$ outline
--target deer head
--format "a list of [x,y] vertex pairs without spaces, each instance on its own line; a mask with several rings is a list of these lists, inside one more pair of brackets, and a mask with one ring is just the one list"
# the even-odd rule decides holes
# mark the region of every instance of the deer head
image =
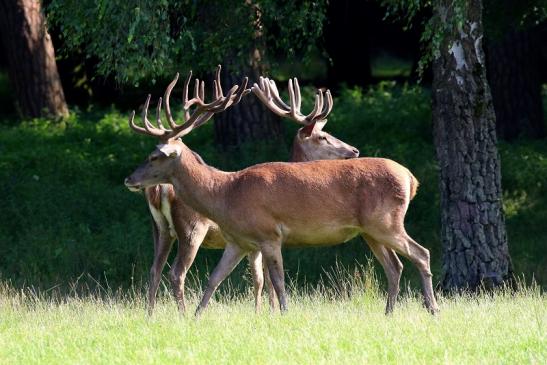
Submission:
[[192,77],[191,70],[186,80],[183,89],[183,107],[185,123],[179,125],[173,120],[169,101],[171,92],[179,77],[178,73],[166,89],[163,100],[163,104],[169,127],[165,127],[160,117],[163,98],[159,98],[156,110],[156,127],[148,119],[148,112],[151,96],[148,96],[143,108],[142,117],[143,127],[136,125],[134,121],[135,111],[133,111],[129,119],[129,125],[136,132],[158,138],[160,143],[148,157],[145,163],[140,166],[125,180],[125,184],[130,190],[137,191],[147,186],[163,183],[167,181],[174,165],[181,159],[184,150],[188,150],[180,138],[206,122],[216,113],[222,112],[231,106],[239,103],[243,96],[251,92],[246,87],[249,80],[245,77],[241,86],[235,85],[224,95],[221,85],[220,78],[221,66],[219,65],[216,70],[216,74],[213,84],[213,100],[209,103],[205,103],[205,88],[204,81],[195,80],[193,99],[188,99],[188,87]]
[[327,116],[332,111],[333,100],[329,90],[323,91],[319,89],[315,97],[315,104],[313,109],[307,116],[301,113],[301,94],[297,77],[288,81],[288,89],[290,101],[290,105],[284,102],[279,95],[277,87],[273,80],[261,77],[258,84],[254,84],[251,90],[271,111],[282,117],[288,118],[302,125],[294,139],[292,161],[305,161],[329,159],[342,159],[355,158],[359,156],[359,150],[322,130],[327,122]]

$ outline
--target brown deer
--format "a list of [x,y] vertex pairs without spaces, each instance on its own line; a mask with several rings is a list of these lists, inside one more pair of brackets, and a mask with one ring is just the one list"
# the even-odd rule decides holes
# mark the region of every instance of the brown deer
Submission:
[[[148,297],[148,310],[151,315],[155,305],[156,294],[161,278],[161,274],[174,241],[178,238],[178,251],[169,275],[180,312],[185,312],[184,290],[186,275],[195,258],[199,247],[224,249],[226,245],[219,228],[217,224],[196,212],[175,194],[172,185],[166,184],[145,188],[145,194],[153,220],[154,258],[150,273],[150,279]],[[290,161],[306,161],[322,159],[353,158],[358,156],[359,151],[351,146],[322,131],[329,113],[325,113],[322,118],[303,121],[291,118],[304,126],[299,129],[294,139]],[[262,288],[264,284],[263,268],[261,253],[257,251],[248,255],[254,285],[255,305],[256,312],[260,309]],[[261,96],[271,92],[278,96],[277,88],[274,81],[261,77],[260,82],[262,87],[254,90],[256,94]],[[273,307],[275,295],[267,271],[266,275],[271,306]],[[166,108],[170,114],[169,103],[169,97],[174,85],[173,81],[167,88],[164,98]],[[214,83],[220,91],[220,66],[218,66]],[[300,91],[298,81],[294,79],[295,90],[290,90],[300,98]],[[328,99],[324,107],[332,110],[332,99],[327,91]],[[204,164],[200,158],[196,153],[196,158]],[[185,106],[188,100],[184,100]]]
[[[363,158],[343,160],[326,160],[288,163],[276,162],[255,165],[237,172],[224,172],[206,165],[178,138],[187,133],[190,123],[177,124],[171,119],[167,101],[166,112],[171,128],[167,131],[158,120],[158,128],[154,128],[143,113],[144,128],[135,126],[132,113],[129,121],[133,128],[160,137],[165,141],[150,154],[147,161],[133,172],[124,182],[129,189],[141,189],[159,184],[172,184],[177,195],[183,198],[186,204],[199,213],[217,223],[226,241],[226,248],[220,261],[210,276],[204,295],[196,311],[196,315],[205,309],[214,291],[246,254],[261,251],[268,270],[282,311],[287,310],[281,247],[301,246],[310,247],[343,243],[357,235],[364,238],[384,268],[388,279],[388,295],[386,312],[391,312],[396,301],[402,265],[394,252],[402,254],[417,266],[420,272],[425,305],[432,314],[438,310],[432,287],[429,252],[410,237],[404,228],[404,219],[410,200],[415,196],[418,182],[408,169],[391,160],[379,158]],[[306,116],[300,112],[300,100],[289,82],[290,105],[283,103],[275,94],[255,84],[252,89],[279,114],[303,121],[321,118],[330,108],[323,108],[323,92],[318,93],[314,109]],[[204,113],[199,106],[195,113]]]

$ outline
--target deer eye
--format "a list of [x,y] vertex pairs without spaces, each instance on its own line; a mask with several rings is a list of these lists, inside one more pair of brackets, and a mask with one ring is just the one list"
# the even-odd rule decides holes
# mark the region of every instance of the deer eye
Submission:
[[149,162],[150,160],[151,162],[157,160],[158,158],[158,156],[150,156],[149,158]]
[[321,140],[325,140],[326,142],[327,138],[324,136],[320,136],[319,139]]

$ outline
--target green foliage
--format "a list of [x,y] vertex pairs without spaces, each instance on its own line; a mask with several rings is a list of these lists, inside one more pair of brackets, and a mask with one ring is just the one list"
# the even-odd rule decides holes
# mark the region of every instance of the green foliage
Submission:
[[[66,284],[83,274],[82,281],[90,276],[114,287],[130,285],[132,281],[145,283],[153,253],[149,211],[142,196],[128,191],[123,185],[123,179],[151,152],[156,140],[133,133],[127,126],[127,114],[113,110],[76,113],[63,125],[53,124],[45,120],[38,120],[0,129],[0,194],[2,201],[0,212],[0,276],[19,285],[26,283],[41,287]],[[362,156],[379,156],[393,159],[408,167],[421,182],[417,197],[411,203],[406,219],[408,232],[419,242],[431,250],[434,275],[439,278],[441,256],[439,214],[438,170],[432,145],[430,98],[426,90],[410,87],[398,87],[393,83],[383,83],[370,90],[344,89],[335,100],[334,109],[325,130],[360,149]],[[504,196],[511,254],[517,272],[526,274],[527,279],[533,276],[544,286],[547,282],[547,259],[542,245],[547,239],[547,183],[547,146],[543,143],[523,142],[499,145],[502,162]],[[298,126],[285,120],[285,145],[250,144],[236,152],[218,153],[213,144],[213,127],[211,121],[187,137],[185,141],[211,165],[227,170],[235,170],[263,161],[287,160],[290,144]],[[318,249],[292,249],[285,252],[284,257],[288,276],[300,282],[316,283],[324,272],[336,264],[350,268],[358,262],[366,262],[368,251],[359,238],[343,245]],[[192,273],[200,278],[209,273],[219,259],[221,252],[216,250],[200,250]],[[311,110],[313,88],[303,88],[303,111]],[[406,263],[404,278],[413,280],[416,271],[410,263]],[[232,277],[237,284],[246,265],[241,265]]]
[[[410,28],[417,17],[425,11],[432,11],[432,15],[421,24],[423,30],[420,40],[422,47],[422,54],[418,66],[418,72],[421,77],[425,69],[435,59],[439,57],[443,41],[447,35],[469,28],[466,23],[469,1],[463,0],[442,1],[420,0],[378,0],[386,9],[386,18],[391,18],[403,22],[405,30]],[[544,0],[512,0],[500,2],[495,0],[483,0],[484,23],[487,35],[494,37],[509,28],[538,25],[547,19],[547,8]]]
[[[179,363],[202,364],[361,364],[453,364],[543,364],[547,362],[547,297],[536,288],[523,289],[517,293],[502,291],[485,295],[439,298],[441,315],[433,317],[423,309],[420,297],[413,293],[405,293],[392,316],[383,315],[384,298],[375,294],[377,287],[365,288],[351,286],[352,278],[346,278],[349,282],[345,296],[331,297],[319,291],[308,294],[301,291],[290,293],[289,313],[282,315],[270,313],[265,307],[261,314],[254,314],[251,291],[240,297],[221,297],[197,321],[191,316],[178,316],[173,300],[164,297],[159,303],[153,318],[146,317],[143,295],[116,295],[81,297],[77,295],[58,298],[53,295],[0,287],[0,357],[6,364],[164,364]],[[189,307],[194,308],[197,302],[194,298]]]
[[494,39],[501,37],[503,33],[514,30],[537,26],[541,23],[547,20],[547,5],[544,0],[504,0],[500,7],[500,1],[492,0],[484,0],[484,15],[485,31],[488,37]]
[[305,54],[312,49],[315,41],[320,35],[325,17],[325,1],[302,0],[295,2],[281,2],[273,0],[248,1],[212,0],[195,1],[191,0],[167,0],[147,2],[135,0],[121,1],[101,0],[53,0],[48,8],[48,19],[60,29],[64,45],[62,52],[81,52],[87,57],[92,57],[98,60],[97,72],[101,75],[114,75],[119,82],[136,84],[145,79],[155,80],[160,77],[170,76],[179,70],[192,68],[197,71],[210,71],[212,66],[230,60],[230,64],[236,67],[247,64],[252,50],[256,47],[264,48],[273,53],[281,51],[286,55]]

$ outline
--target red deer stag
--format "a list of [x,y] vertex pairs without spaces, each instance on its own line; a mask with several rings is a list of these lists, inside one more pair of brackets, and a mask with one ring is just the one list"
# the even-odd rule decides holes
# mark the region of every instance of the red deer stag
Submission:
[[[177,197],[171,184],[161,184],[145,189],[145,195],[153,218],[154,258],[150,273],[150,280],[148,298],[148,310],[151,315],[155,305],[156,295],[164,266],[175,239],[179,238],[179,245],[175,261],[170,271],[170,278],[177,303],[181,312],[185,311],[184,291],[186,275],[195,258],[199,247],[225,249],[226,243],[217,224],[196,212]],[[326,118],[332,107],[332,99],[327,91],[327,101],[324,106],[327,112],[305,121],[291,118],[304,126],[299,129],[294,139],[290,161],[306,161],[322,159],[353,158],[358,157],[359,151],[322,130],[326,122]],[[254,285],[255,303],[255,310],[260,310],[262,288],[264,284],[261,253],[258,251],[248,255]],[[278,95],[276,85],[272,80],[261,78],[262,89],[255,89],[254,92],[264,94],[273,91]],[[165,110],[170,114],[169,97],[176,80],[167,87],[164,99]],[[222,90],[220,84],[220,66],[218,66],[214,83],[218,89]],[[267,279],[270,296],[270,305],[273,306],[274,293],[270,281]],[[295,77],[295,90],[290,90],[300,97],[300,91]],[[188,114],[186,118],[192,117]]]
[[[410,237],[404,227],[404,218],[410,201],[416,193],[418,182],[408,169],[391,160],[379,158],[363,158],[347,160],[327,160],[289,163],[275,162],[256,165],[237,172],[224,172],[206,165],[178,138],[188,132],[188,122],[178,126],[172,119],[166,103],[166,112],[171,129],[164,128],[158,118],[158,128],[153,127],[146,117],[147,101],[143,115],[144,128],[134,125],[134,111],[129,121],[134,129],[160,137],[164,141],[149,156],[147,161],[133,172],[124,182],[129,189],[141,189],[160,184],[172,184],[176,195],[182,197],[188,206],[218,224],[227,243],[222,258],[210,276],[204,295],[196,311],[196,316],[205,309],[214,291],[246,254],[261,251],[283,312],[287,308],[281,247],[302,246],[310,247],[342,243],[360,234],[367,242],[385,269],[388,280],[388,295],[386,311],[391,312],[396,301],[400,274],[402,266],[394,252],[400,253],[416,265],[420,271],[425,305],[432,314],[438,310],[432,287],[429,252]],[[277,107],[280,114],[300,120],[324,113],[322,93],[317,98],[314,110],[307,116],[301,115],[299,98],[289,82],[290,105],[281,102],[274,94],[265,90],[266,101]],[[260,87],[255,85],[256,93]]]

